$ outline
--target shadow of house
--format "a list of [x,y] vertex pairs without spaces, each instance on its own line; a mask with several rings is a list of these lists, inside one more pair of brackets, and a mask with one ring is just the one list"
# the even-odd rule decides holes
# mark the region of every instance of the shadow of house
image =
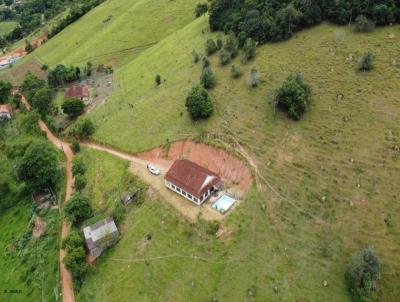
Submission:
[[83,231],[87,248],[90,255],[94,258],[99,257],[104,250],[108,247],[112,246],[118,241],[119,237],[119,232],[113,219],[114,218],[109,217],[94,224],[84,228]]

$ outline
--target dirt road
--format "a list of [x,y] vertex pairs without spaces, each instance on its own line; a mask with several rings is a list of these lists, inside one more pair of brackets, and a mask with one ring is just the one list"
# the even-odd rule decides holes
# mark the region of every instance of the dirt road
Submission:
[[96,150],[105,152],[122,159],[130,162],[130,169],[134,174],[138,176],[147,183],[161,195],[165,201],[179,211],[183,216],[191,221],[196,221],[199,216],[207,220],[222,220],[224,216],[210,208],[209,206],[205,205],[201,207],[192,204],[174,193],[165,187],[163,175],[167,172],[170,166],[169,163],[162,164],[158,163],[157,166],[163,174],[159,176],[151,175],[147,169],[148,161],[139,157],[118,151],[111,148],[92,143],[83,143],[81,144]]
[[[207,202],[200,207],[189,202],[170,190],[165,186],[163,177],[171,166],[174,160],[184,157],[210,169],[220,175],[226,182],[237,185],[232,185],[237,196],[242,197],[249,187],[252,180],[250,171],[241,161],[223,150],[219,150],[210,146],[199,144],[189,141],[173,143],[167,155],[163,155],[163,151],[160,147],[151,151],[135,155],[124,153],[108,147],[93,143],[83,143],[81,144],[93,149],[105,152],[130,162],[130,170],[147,183],[161,195],[165,201],[179,211],[183,216],[191,221],[195,221],[200,217],[206,220],[222,220],[225,216],[219,213],[211,208],[211,203]],[[150,162],[156,164],[163,174],[160,176],[155,176],[148,172],[147,165]]]
[[[45,132],[48,139],[51,142],[59,149],[63,151],[65,155],[67,160],[66,165],[67,176],[65,201],[69,200],[72,194],[74,185],[74,181],[72,173],[72,167],[73,153],[69,145],[65,143],[55,136],[48,128],[44,122],[40,119],[39,124],[40,129]],[[75,298],[74,294],[73,287],[72,277],[70,273],[65,267],[63,260],[66,254],[64,250],[60,250],[59,258],[60,264],[60,272],[62,295],[62,302],[74,302]],[[62,221],[61,239],[63,239],[69,234],[70,228],[66,221]],[[21,100],[28,112],[31,108],[25,97],[21,94]]]

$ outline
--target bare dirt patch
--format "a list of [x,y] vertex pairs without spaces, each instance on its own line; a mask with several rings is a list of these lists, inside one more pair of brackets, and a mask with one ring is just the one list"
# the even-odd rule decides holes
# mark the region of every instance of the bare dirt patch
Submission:
[[32,231],[32,235],[34,238],[38,238],[44,233],[45,229],[45,223],[41,218],[37,216],[34,221],[35,226],[34,227]]
[[187,159],[196,163],[220,175],[224,181],[238,185],[242,191],[247,191],[251,185],[252,181],[252,175],[250,169],[238,158],[224,150],[215,148],[211,146],[194,142],[189,140],[187,141],[179,141],[171,144],[168,150],[161,147],[156,148],[150,151],[137,154],[138,157],[144,160],[157,164],[165,169],[169,169],[173,162],[178,159]]

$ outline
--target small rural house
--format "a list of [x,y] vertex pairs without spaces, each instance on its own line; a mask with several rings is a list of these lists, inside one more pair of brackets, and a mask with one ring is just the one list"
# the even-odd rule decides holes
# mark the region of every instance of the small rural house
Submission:
[[84,228],[83,231],[86,243],[87,248],[89,252],[92,257],[97,258],[106,248],[115,244],[119,237],[119,232],[113,219],[113,218],[109,217],[90,226]]
[[184,197],[197,205],[200,205],[210,197],[212,193],[218,189],[222,183],[221,178],[216,174],[188,160],[176,160],[168,172],[165,177],[165,185],[170,189]]
[[67,90],[65,94],[65,99],[70,99],[72,98],[79,99],[84,102],[87,102],[89,99],[89,89],[87,85],[82,85],[84,86],[78,85],[71,85]]
[[13,114],[12,108],[11,105],[7,104],[2,104],[4,105],[0,105],[0,120],[5,119],[11,119]]

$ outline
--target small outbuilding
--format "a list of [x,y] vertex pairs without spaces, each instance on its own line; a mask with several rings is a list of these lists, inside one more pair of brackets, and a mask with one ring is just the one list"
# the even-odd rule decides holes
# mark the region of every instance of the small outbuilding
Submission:
[[0,120],[5,119],[11,119],[13,115],[13,113],[12,106],[8,104],[2,104],[4,105],[0,105]]
[[218,191],[222,184],[221,178],[215,173],[188,160],[176,160],[171,167],[165,177],[165,185],[170,189],[199,206],[208,199],[214,191]]
[[82,85],[84,86],[78,85],[71,85],[67,90],[65,94],[65,99],[70,99],[72,98],[79,99],[84,102],[87,102],[89,99],[89,89],[87,85]]
[[135,190],[137,191],[129,192],[124,192],[121,197],[121,201],[124,206],[126,206],[130,204],[134,201],[138,199],[139,195],[139,190]]
[[94,224],[84,228],[83,231],[87,248],[90,254],[94,258],[99,257],[104,250],[108,247],[114,245],[118,241],[119,237],[119,232],[113,218],[109,217]]

